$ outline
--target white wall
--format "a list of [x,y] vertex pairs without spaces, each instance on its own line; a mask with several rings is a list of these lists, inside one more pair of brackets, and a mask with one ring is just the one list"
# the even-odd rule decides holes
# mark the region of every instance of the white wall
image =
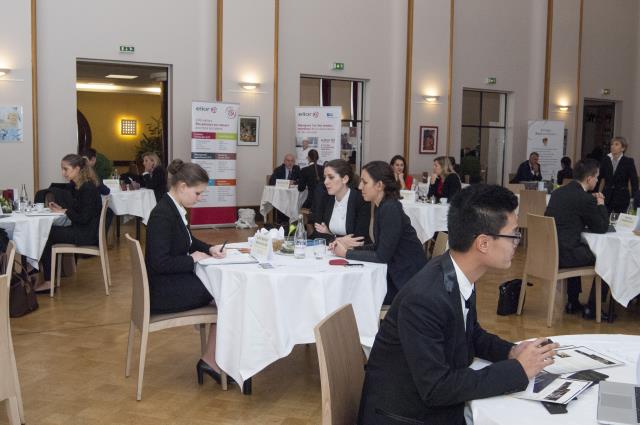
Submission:
[[[8,142],[0,143],[0,155],[3,159],[0,168],[0,189],[9,188],[20,188],[22,184],[26,184],[29,193],[34,194],[33,157],[33,133],[31,56],[30,1],[10,1],[2,3],[2,11],[5,18],[0,26],[0,68],[11,68],[11,73],[0,79],[0,106],[23,106],[23,121],[24,129],[22,142]],[[18,196],[19,192],[13,195]]]
[[[151,4],[144,0],[113,0],[109,1],[57,0],[59,1],[37,1],[38,33],[38,84],[41,186],[60,179],[59,160],[64,154],[77,151],[76,94],[75,87],[77,58],[158,63],[172,65],[173,148],[170,156],[188,159],[190,154],[191,100],[215,100],[215,83],[216,3],[208,0],[191,0],[187,2],[178,2],[171,0],[157,0]],[[135,44],[135,53],[127,55],[118,53],[120,44]]]

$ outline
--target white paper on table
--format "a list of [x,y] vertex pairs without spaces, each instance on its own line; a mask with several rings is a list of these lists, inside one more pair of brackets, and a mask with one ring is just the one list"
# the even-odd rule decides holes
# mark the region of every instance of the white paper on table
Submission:
[[273,257],[273,252],[272,239],[271,235],[267,234],[256,234],[255,238],[251,247],[251,256],[259,261],[264,262],[272,261]]
[[526,390],[524,391],[512,394],[513,397],[530,400],[554,403],[559,404],[566,404],[576,397],[591,385],[592,381],[585,381],[561,378],[554,374],[548,374],[542,373],[531,380]]
[[276,188],[282,188],[287,189],[290,187],[291,181],[287,179],[277,179],[275,185]]
[[561,347],[557,349],[554,358],[554,364],[547,366],[544,370],[550,373],[561,374],[571,373],[586,370],[592,370],[622,365],[625,363],[607,355],[602,354],[584,346],[570,346],[568,347]]
[[227,250],[227,255],[223,258],[219,258],[209,257],[198,261],[199,264],[206,265],[217,265],[240,264],[246,264],[257,263],[258,261],[249,254],[243,253],[237,250]]
[[621,213],[616,224],[616,229],[626,229],[633,230],[636,226],[636,224],[638,217],[628,214]]

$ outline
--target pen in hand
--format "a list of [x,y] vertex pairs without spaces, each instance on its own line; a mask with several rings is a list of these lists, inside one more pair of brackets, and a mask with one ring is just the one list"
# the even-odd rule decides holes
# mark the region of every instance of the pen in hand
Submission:
[[220,249],[220,253],[222,253],[223,252],[225,247],[228,242],[228,240],[225,240],[223,244]]

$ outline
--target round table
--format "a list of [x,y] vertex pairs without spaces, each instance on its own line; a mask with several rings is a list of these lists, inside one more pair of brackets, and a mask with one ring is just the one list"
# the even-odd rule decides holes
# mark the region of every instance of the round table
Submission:
[[314,327],[326,316],[345,304],[353,304],[361,342],[366,347],[372,347],[378,328],[379,314],[386,291],[386,264],[364,263],[363,267],[332,266],[328,263],[332,256],[319,260],[313,258],[312,248],[308,247],[305,260],[276,254],[271,269],[263,269],[258,264],[196,265],[196,273],[214,297],[218,308],[216,351],[216,360],[220,367],[240,384],[273,362],[288,355],[296,344],[315,343]]
[[38,263],[49,235],[51,227],[57,218],[64,216],[63,213],[40,212],[26,213],[14,213],[11,216],[0,218],[0,228],[3,228],[7,233],[9,238],[15,242],[17,252],[26,257],[30,265],[37,269]]
[[[520,399],[507,395],[472,401],[470,405],[474,425],[499,425],[503,424],[536,425],[542,424],[575,425],[597,424],[598,385],[594,385],[586,390],[567,405],[568,414],[550,415],[540,402]],[[567,335],[550,337],[555,341],[563,345],[583,345],[626,362],[621,366],[599,369],[597,370],[609,376],[608,381],[628,383],[636,383],[636,364],[640,350],[640,336],[630,335],[612,335],[601,334],[597,335]]]
[[136,239],[140,239],[140,220],[146,225],[148,221],[151,212],[156,204],[156,198],[153,190],[149,189],[138,189],[140,190],[122,191],[112,191],[109,195],[109,207],[118,218],[116,220],[116,234],[119,239],[120,233],[120,216],[136,216]]
[[290,219],[290,221],[296,221],[301,207],[307,198],[308,194],[308,190],[301,192],[298,191],[297,187],[287,188],[282,188],[268,185],[264,187],[260,204],[260,212],[266,220],[267,214],[274,208],[280,211]]
[[447,223],[447,216],[449,208],[449,204],[435,204],[407,201],[401,201],[404,211],[410,219],[412,225],[416,231],[419,240],[423,244],[434,237],[435,232],[448,230]]

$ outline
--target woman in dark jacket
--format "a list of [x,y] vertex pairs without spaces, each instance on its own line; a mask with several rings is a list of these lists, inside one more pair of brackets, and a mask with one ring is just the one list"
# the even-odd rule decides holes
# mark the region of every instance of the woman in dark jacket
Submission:
[[435,158],[434,163],[433,172],[430,178],[430,185],[428,195],[428,197],[435,197],[436,201],[439,202],[441,198],[446,198],[449,200],[457,193],[461,190],[461,182],[459,176],[453,171],[449,159],[446,157],[443,156]]
[[323,167],[317,164],[319,156],[317,150],[311,149],[308,154],[309,165],[301,169],[298,181],[298,190],[301,192],[308,188],[307,197],[302,206],[304,208],[312,208],[314,197],[315,189],[318,183],[321,183],[323,179]]
[[[186,209],[194,206],[206,189],[209,178],[205,170],[197,164],[183,162],[178,159],[171,162],[168,170],[170,174],[170,190],[158,203],[152,211],[148,222],[145,260],[149,278],[150,309],[152,313],[171,313],[184,311],[208,305],[214,298],[194,272],[195,263],[210,256],[220,258],[225,256],[221,245],[212,246],[199,240],[192,235],[187,225]],[[203,384],[203,374],[206,373],[220,384],[220,369],[215,361],[215,347],[216,325],[212,324],[210,328],[209,342],[207,350],[197,365],[198,383]]]
[[68,182],[72,183],[71,196],[62,206],[55,202],[50,202],[48,206],[52,212],[64,213],[71,223],[71,226],[52,226],[49,236],[41,257],[44,282],[36,288],[36,291],[48,291],[50,287],[52,245],[59,243],[68,243],[80,245],[98,245],[98,231],[102,202],[98,189],[100,183],[87,158],[74,154],[68,154],[61,160],[62,175]]
[[412,277],[427,263],[423,247],[417,237],[415,230],[412,226],[399,201],[399,189],[390,165],[381,161],[373,161],[364,166],[361,175],[360,187],[364,200],[370,202],[376,206],[373,220],[373,243],[352,247],[348,238],[339,238],[329,246],[334,254],[351,260],[366,261],[387,264],[387,293],[383,304],[390,304],[397,293],[411,277]]
[[604,184],[601,190],[605,198],[605,204],[610,212],[626,212],[629,206],[631,195],[638,191],[638,177],[637,172],[633,158],[624,155],[628,145],[626,139],[622,137],[614,137],[611,142],[610,153],[602,159],[600,166],[600,171],[599,175],[600,179]]
[[371,207],[369,202],[364,200],[359,190],[351,187],[354,177],[351,165],[345,160],[337,159],[328,162],[324,169],[324,184],[327,195],[313,202],[312,216],[315,231],[310,237],[315,238],[323,238],[328,241],[332,241],[338,236],[352,235],[355,243],[369,242],[369,228]]
[[142,177],[142,182],[141,186],[154,191],[156,202],[160,200],[167,191],[167,177],[166,172],[162,166],[160,159],[156,153],[152,152],[143,153],[143,159],[144,171]]
[[562,185],[565,180],[573,180],[573,173],[571,165],[572,165],[571,160],[569,157],[566,156],[561,159],[561,165],[562,169],[557,172],[557,184]]

